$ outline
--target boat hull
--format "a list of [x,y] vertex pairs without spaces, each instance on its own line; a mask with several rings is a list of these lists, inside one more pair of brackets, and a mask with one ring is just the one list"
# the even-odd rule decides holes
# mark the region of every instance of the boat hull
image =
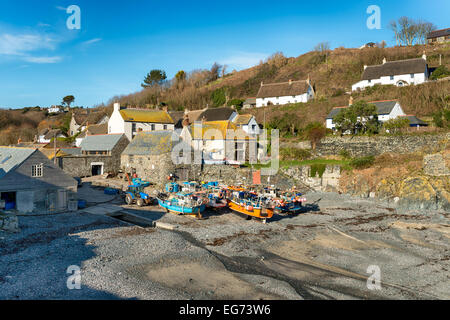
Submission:
[[160,199],[158,199],[158,202],[161,207],[164,208],[170,212],[180,215],[193,215],[197,216],[204,212],[206,207],[204,204],[197,206],[189,207],[185,206],[181,206],[172,204],[168,201]]
[[228,207],[232,210],[239,213],[253,217],[254,217],[262,219],[269,219],[273,217],[273,213],[274,213],[273,209],[269,208],[253,208],[253,210],[249,210],[244,206],[231,200],[228,200]]

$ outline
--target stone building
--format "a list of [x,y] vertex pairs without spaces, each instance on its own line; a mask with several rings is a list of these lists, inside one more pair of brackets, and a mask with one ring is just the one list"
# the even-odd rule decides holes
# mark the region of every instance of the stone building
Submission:
[[121,167],[124,172],[131,174],[136,173],[138,177],[146,179],[157,184],[162,184],[167,180],[167,176],[174,172],[175,167],[180,163],[185,162],[191,155],[188,145],[178,139],[178,135],[172,131],[155,131],[153,132],[144,132],[138,133],[128,146],[122,153],[121,158]]
[[0,209],[12,210],[16,210],[20,213],[36,213],[63,212],[68,210],[69,200],[76,200],[77,185],[77,181],[55,165],[40,151],[34,148],[0,147]]
[[72,114],[72,118],[70,124],[69,132],[70,136],[73,136],[80,132],[83,132],[89,125],[93,125],[102,124],[108,123],[109,119],[108,114],[102,111],[92,111],[88,109],[87,110],[75,111]]
[[111,134],[109,135],[97,135],[87,136],[82,142],[80,146],[81,154],[66,154],[58,158],[58,164],[65,172],[75,177],[84,177],[100,175],[107,173],[117,173],[120,168],[120,155],[130,142],[124,134]]

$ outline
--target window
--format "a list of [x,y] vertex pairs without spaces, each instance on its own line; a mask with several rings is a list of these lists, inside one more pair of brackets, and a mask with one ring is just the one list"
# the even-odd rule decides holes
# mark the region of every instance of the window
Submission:
[[163,130],[167,130],[167,125],[163,125]]
[[394,76],[390,76],[390,80],[394,80]]
[[179,157],[182,158],[184,156],[183,151],[184,150],[180,150],[179,153]]
[[410,74],[410,78],[413,79],[414,78],[414,74],[412,74],[414,73]]
[[372,80],[370,79],[369,78],[368,83],[371,83]]
[[155,131],[155,124],[151,124],[151,131]]
[[43,177],[43,164],[41,163],[42,164],[34,165],[32,167],[32,177]]
[[255,131],[256,129],[256,125],[252,125],[252,130]]
[[132,125],[132,133],[136,132],[136,125],[134,122]]

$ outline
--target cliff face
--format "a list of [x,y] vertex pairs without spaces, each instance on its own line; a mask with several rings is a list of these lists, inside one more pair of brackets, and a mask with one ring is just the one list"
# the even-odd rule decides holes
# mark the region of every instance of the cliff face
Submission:
[[417,161],[412,161],[406,164],[398,163],[389,168],[371,168],[363,170],[356,170],[352,172],[345,172],[340,180],[339,187],[339,191],[358,196],[371,196],[396,202],[400,206],[409,209],[435,209],[450,210],[450,150],[445,150],[439,153],[424,156],[421,167]]

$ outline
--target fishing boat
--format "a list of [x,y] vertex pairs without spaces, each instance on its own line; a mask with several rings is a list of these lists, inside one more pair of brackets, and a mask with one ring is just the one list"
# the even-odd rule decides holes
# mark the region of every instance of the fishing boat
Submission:
[[239,191],[234,189],[243,189],[241,188],[237,188],[233,187],[235,188],[229,190],[227,200],[229,208],[234,211],[248,216],[253,217],[260,219],[265,223],[268,219],[272,218],[274,212],[270,199],[263,197],[259,194],[247,191]]
[[226,190],[220,187],[219,188],[217,184],[213,186],[209,185],[206,191],[207,197],[208,198],[207,207],[213,209],[221,209],[227,207],[228,205],[226,198],[225,199],[226,194]]
[[177,193],[168,195],[164,194],[159,194],[157,198],[158,204],[168,212],[174,213],[180,215],[186,215],[195,216],[200,219],[206,208],[206,204],[204,199],[192,193],[179,192]]
[[300,212],[303,208],[303,204],[306,200],[301,193],[284,192],[277,197],[272,200],[275,206],[275,210],[281,213],[295,214]]

